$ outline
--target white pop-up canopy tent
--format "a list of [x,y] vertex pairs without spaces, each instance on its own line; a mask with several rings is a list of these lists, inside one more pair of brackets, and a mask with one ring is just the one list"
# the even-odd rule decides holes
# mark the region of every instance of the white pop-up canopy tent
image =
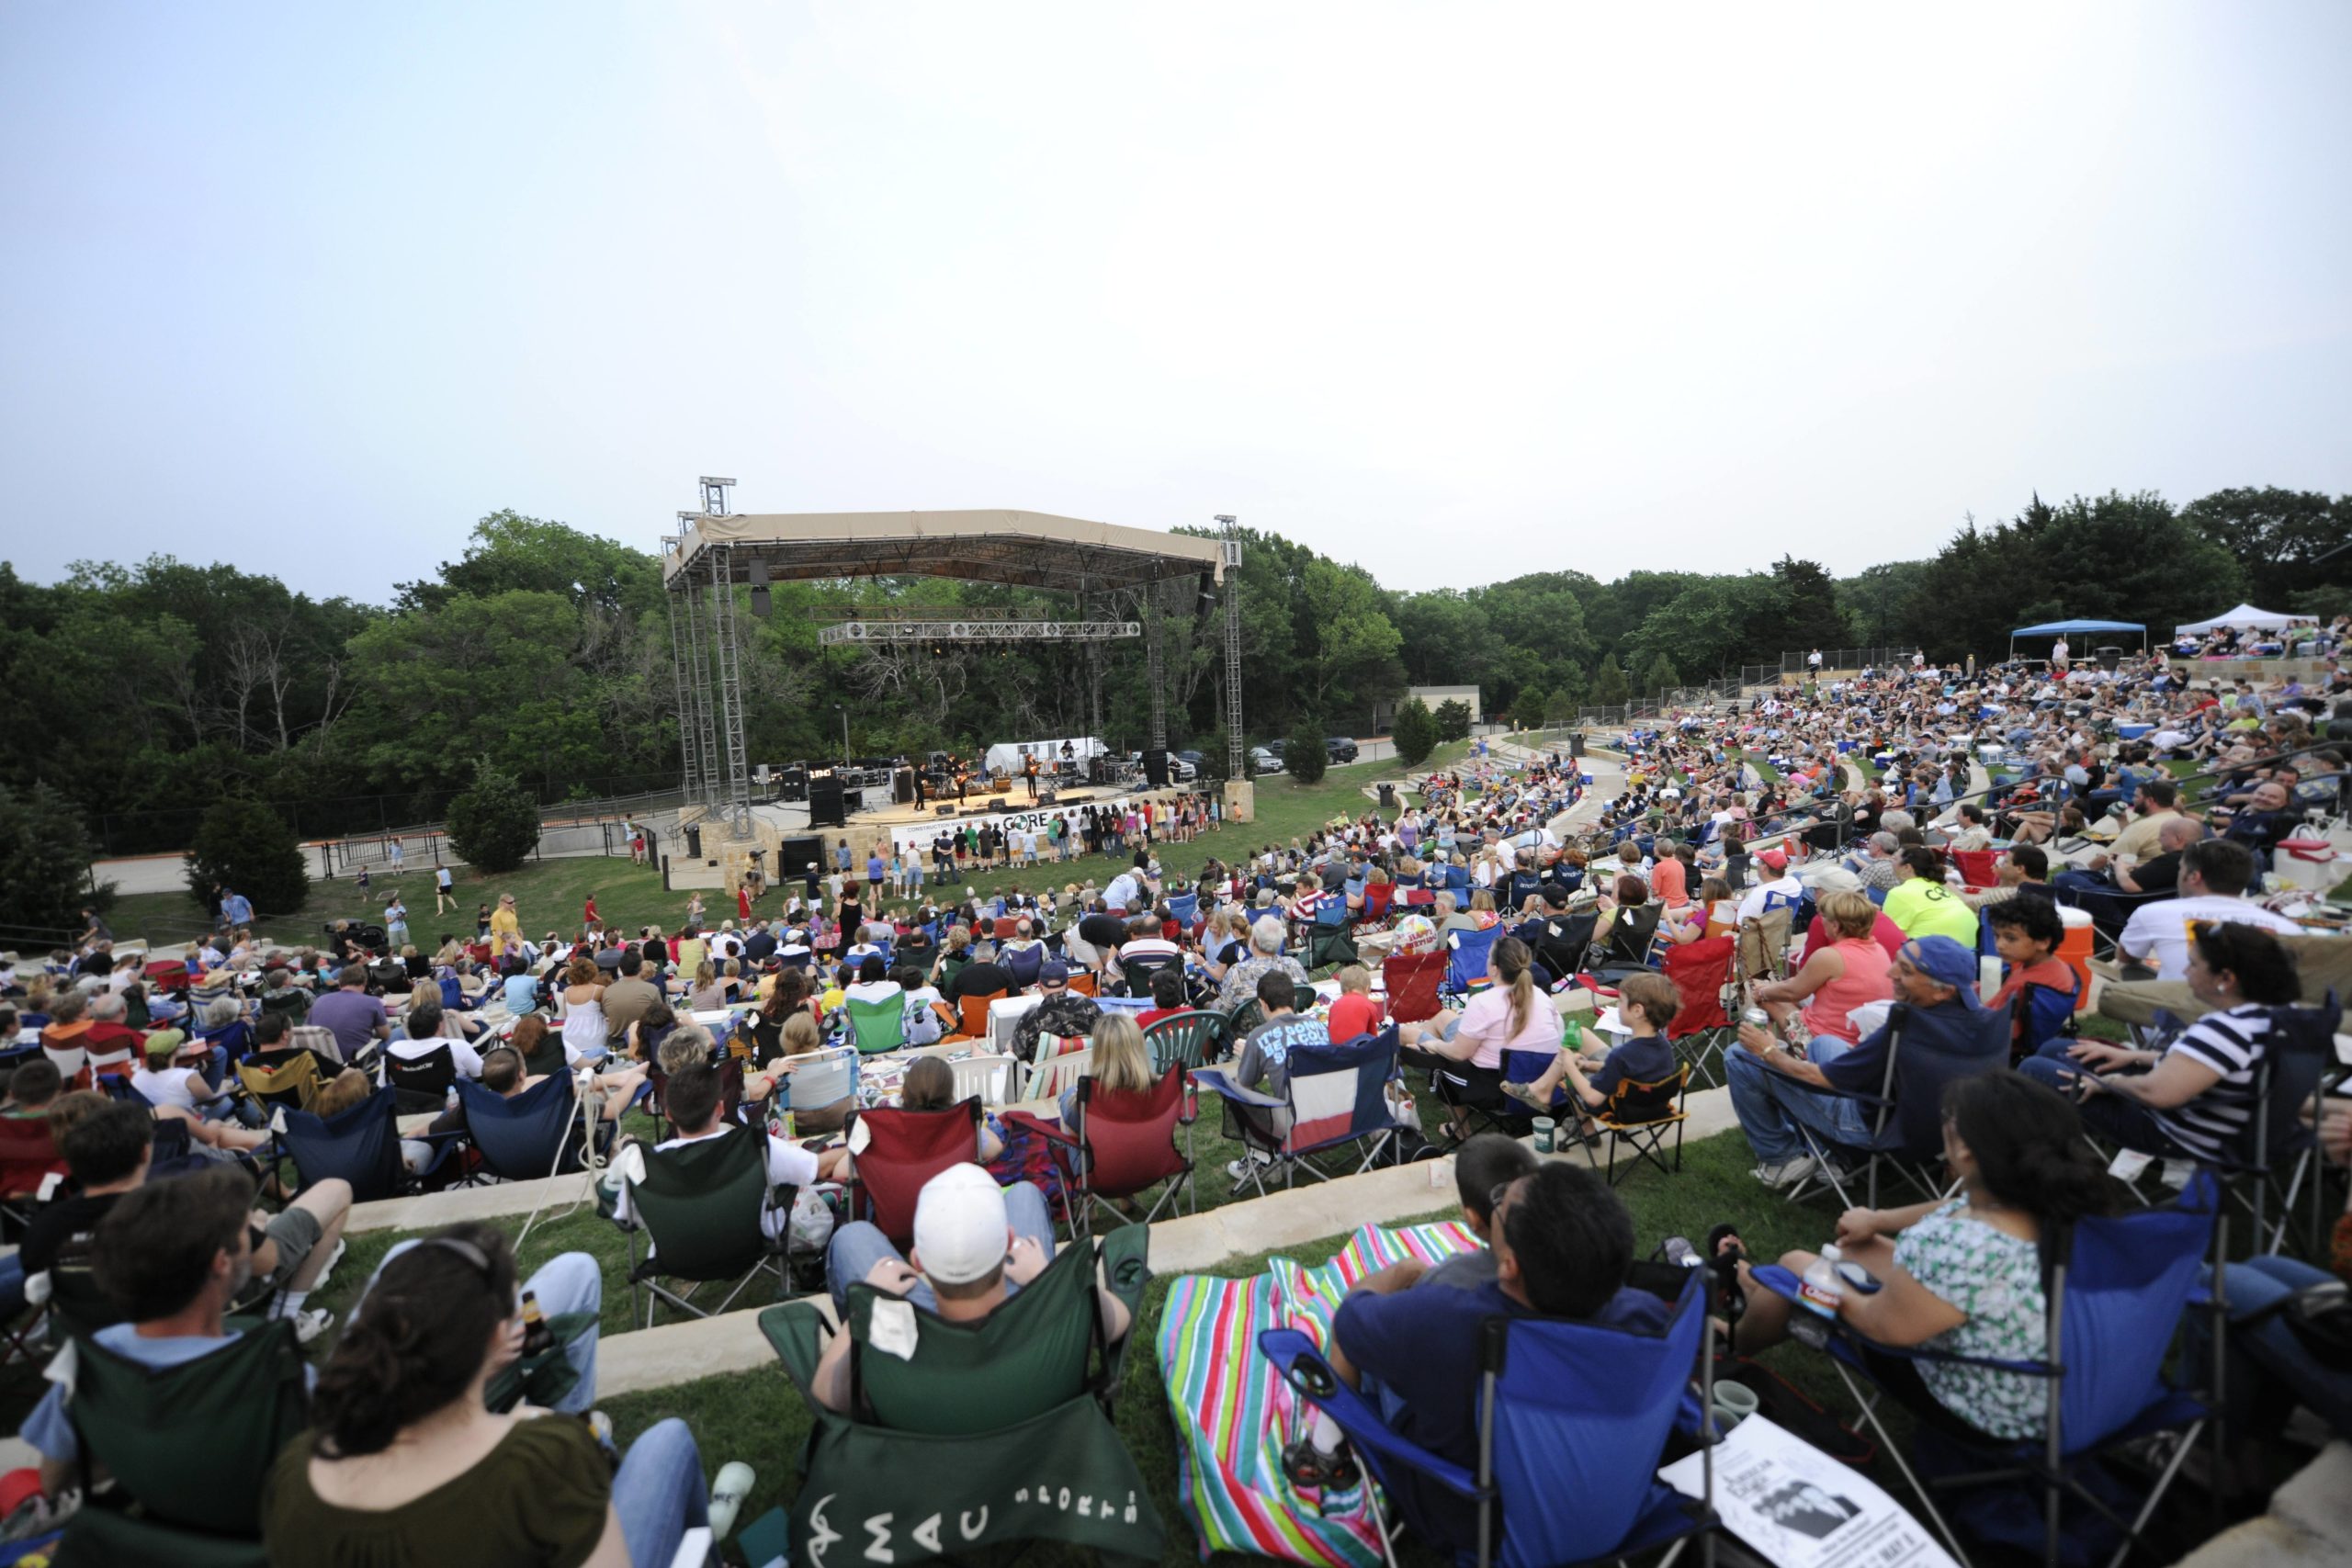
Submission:
[[1091,736],[1030,742],[1001,743],[988,747],[983,763],[988,772],[1017,776],[1023,770],[1026,759],[1033,755],[1038,758],[1041,769],[1049,769],[1064,760],[1062,750],[1066,745],[1071,750],[1069,760],[1082,764],[1090,758],[1107,752],[1103,741]]
[[2298,619],[2310,619],[2267,611],[2243,603],[2225,613],[2200,622],[2176,626],[2176,636],[2194,636],[2226,627],[2244,629],[2278,629],[2286,627]]

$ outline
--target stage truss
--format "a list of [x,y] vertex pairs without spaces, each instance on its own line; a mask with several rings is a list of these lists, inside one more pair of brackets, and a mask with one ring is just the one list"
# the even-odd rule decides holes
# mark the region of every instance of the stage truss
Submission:
[[1120,592],[1197,578],[1204,604],[1222,598],[1225,614],[1226,719],[1230,743],[1228,777],[1243,777],[1238,541],[1228,516],[1223,539],[1166,533],[1019,511],[767,515],[731,513],[727,503],[733,479],[705,477],[700,511],[678,513],[679,530],[663,538],[664,583],[669,592],[684,793],[739,840],[752,836],[752,781],[745,742],[738,588],[747,588],[751,613],[767,614],[770,582],[866,576],[933,576],[1033,588],[1075,595],[1081,614],[1058,619],[993,615],[983,610],[930,613],[922,607],[847,615],[819,629],[820,646],[1043,641],[1087,644],[1098,697],[1093,727],[1099,730],[1100,644],[1116,638],[1144,637],[1148,652],[1150,750],[1165,751],[1167,732],[1159,611],[1144,592],[1148,615],[1139,623],[1093,614],[1100,602]]

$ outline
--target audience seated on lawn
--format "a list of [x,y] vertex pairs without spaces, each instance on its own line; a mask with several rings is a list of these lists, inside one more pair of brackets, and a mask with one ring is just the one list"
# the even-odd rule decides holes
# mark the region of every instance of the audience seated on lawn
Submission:
[[[1428,1270],[1418,1258],[1397,1262],[1363,1280],[1338,1310],[1325,1353],[1335,1372],[1353,1388],[1374,1398],[1395,1431],[1440,1457],[1470,1470],[1476,1466],[1480,1323],[1490,1317],[1541,1314],[1640,1330],[1661,1330],[1668,1318],[1664,1301],[1623,1283],[1634,1255],[1634,1224],[1622,1201],[1598,1175],[1573,1164],[1553,1161],[1499,1185],[1488,1202],[1495,1279],[1465,1289],[1415,1289]],[[1342,1490],[1360,1480],[1335,1424],[1318,1412],[1309,1434],[1284,1451],[1284,1471],[1303,1489]],[[1471,1504],[1432,1484],[1423,1488],[1421,1517],[1449,1523],[1448,1539],[1429,1543],[1445,1551],[1475,1545],[1476,1516]]]
[[1622,1043],[1604,1049],[1588,1043],[1579,1054],[1561,1045],[1551,1066],[1532,1084],[1504,1083],[1504,1091],[1530,1105],[1539,1114],[1551,1115],[1554,1094],[1565,1084],[1573,1097],[1572,1108],[1580,1118],[1602,1108],[1623,1084],[1655,1084],[1675,1077],[1677,1063],[1671,1043],[1664,1032],[1679,1011],[1680,1000],[1674,984],[1663,975],[1644,971],[1628,976],[1620,983],[1618,1012],[1630,1035]]
[[1399,1042],[1415,1054],[1407,1060],[1422,1062],[1446,1074],[1458,1091],[1448,1097],[1455,1106],[1455,1135],[1467,1136],[1464,1106],[1500,1110],[1508,1104],[1502,1080],[1502,1053],[1506,1050],[1544,1050],[1556,1048],[1562,1036],[1561,1021],[1552,1003],[1534,982],[1532,955],[1525,942],[1504,935],[1494,942],[1488,954],[1489,987],[1471,998],[1462,1009],[1442,1010],[1430,1019],[1398,1025]]
[[1260,979],[1270,972],[1278,973],[1303,986],[1309,976],[1297,961],[1282,953],[1284,932],[1281,919],[1263,916],[1254,920],[1249,929],[1247,955],[1228,966],[1215,1005],[1228,1014],[1261,994]]
[[[391,1562],[578,1562],[599,1568],[668,1562],[689,1527],[729,1528],[732,1517],[713,1520],[694,1439],[682,1419],[662,1420],[634,1442],[616,1468],[584,1421],[526,1408],[493,1415],[484,1398],[489,1381],[521,1354],[526,1329],[509,1237],[490,1224],[458,1225],[390,1255],[316,1382],[310,1440],[288,1447],[272,1474],[263,1511],[273,1560],[350,1563]],[[752,1478],[732,1466],[719,1490],[739,1502]]]
[[[828,1150],[821,1156],[763,1129],[727,1122],[723,1115],[719,1072],[705,1061],[688,1061],[669,1076],[663,1104],[677,1134],[654,1145],[659,1152],[709,1139],[734,1135],[765,1139],[768,1179],[772,1187],[808,1188],[822,1180],[844,1180],[849,1156],[844,1149]],[[762,1221],[771,1239],[783,1235],[789,1212],[772,1204]],[[629,1186],[623,1182],[618,1192],[621,1211],[626,1218]]]
[[[1092,1094],[1094,1105],[1101,1106],[1112,1096],[1148,1096],[1156,1080],[1141,1026],[1134,1015],[1124,1011],[1103,1014],[1098,1019],[1091,1037],[1091,1054],[1084,1076],[1096,1080]],[[1064,1089],[1057,1101],[1059,1120],[1065,1128],[1075,1126],[1078,1087],[1074,1084]]]
[[[1001,1189],[980,1166],[953,1165],[925,1183],[917,1201],[911,1252],[904,1258],[873,1224],[854,1221],[836,1230],[828,1253],[829,1281],[836,1308],[844,1311],[849,1283],[860,1280],[955,1324],[982,1322],[1050,1264],[1055,1254],[1054,1225],[1042,1190],[1027,1181]],[[828,1339],[813,1385],[820,1402],[832,1410],[849,1408],[848,1334],[839,1333]],[[1098,1287],[1093,1297],[1106,1343],[1122,1340],[1130,1326],[1129,1310],[1114,1294]],[[1007,1426],[1031,1413],[1008,1411]]]
[[[1870,1341],[1976,1358],[2040,1361],[2046,1352],[2045,1256],[2061,1230],[2080,1217],[2110,1212],[2115,1193],[2099,1161],[2083,1142],[2075,1111],[2057,1094],[2014,1073],[1994,1072],[1954,1080],[1943,1091],[1945,1160],[1962,1184],[1959,1197],[1889,1210],[1850,1209],[1839,1216],[1834,1238],[1842,1255],[1881,1282],[1875,1293],[1849,1289],[1840,1295],[1838,1317]],[[2037,1377],[1956,1362],[1878,1357],[1870,1367],[1872,1379],[1892,1390],[1915,1389],[1977,1431],[1996,1439],[2039,1438],[2046,1428],[2048,1386]],[[1750,1280],[1741,1264],[1747,1308],[1734,1330],[1736,1352],[1751,1356],[1786,1337],[1792,1303]],[[1816,1255],[1792,1251],[1779,1261],[1800,1277]],[[1732,1227],[1718,1227],[1716,1247],[1737,1246]]]
[[1039,1004],[1024,1012],[1015,1023],[1011,1051],[1018,1061],[1035,1061],[1041,1039],[1047,1036],[1076,1040],[1090,1035],[1102,1013],[1097,1000],[1069,988],[1069,966],[1058,960],[1046,960],[1039,972]]
[[1897,881],[1885,898],[1885,911],[1908,939],[1941,934],[1972,946],[1979,934],[1975,914],[1942,880],[1942,871],[1933,852],[1917,845],[1905,847],[1897,858]]
[[1852,1016],[1856,1010],[1893,996],[1892,954],[1874,936],[1882,912],[1866,895],[1853,890],[1826,894],[1820,900],[1816,926],[1826,931],[1829,940],[1813,950],[1789,979],[1758,981],[1749,995],[1772,1018],[1775,1027],[1785,1029],[1794,1020],[1800,1023],[1807,1039],[1824,1038],[1857,1044],[1860,1034]]
[[2256,1078],[2269,1048],[2271,1009],[2296,1003],[2301,989],[2294,958],[2271,931],[2243,922],[2199,925],[2188,943],[2187,988],[2211,1010],[2157,1052],[2093,1039],[2074,1041],[2060,1055],[2028,1057],[2020,1070],[2078,1099],[2083,1122],[2095,1135],[2147,1154],[2182,1153],[2209,1160],[2231,1153],[2256,1110]]
[[1539,1160],[1529,1145],[1499,1133],[1485,1133],[1470,1137],[1453,1155],[1457,1196],[1464,1224],[1487,1244],[1479,1248],[1450,1254],[1422,1274],[1415,1288],[1440,1286],[1474,1290],[1496,1282],[1498,1270],[1494,1227],[1496,1194],[1538,1169]]

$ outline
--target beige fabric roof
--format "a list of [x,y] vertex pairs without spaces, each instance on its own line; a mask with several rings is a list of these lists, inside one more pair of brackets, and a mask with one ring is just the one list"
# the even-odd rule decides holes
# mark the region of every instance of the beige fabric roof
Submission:
[[704,516],[693,520],[679,549],[664,554],[665,581],[699,563],[707,552],[723,546],[733,563],[735,581],[743,581],[750,559],[764,560],[772,581],[876,575],[946,577],[1074,592],[1098,590],[1205,573],[1222,581],[1220,540],[1022,511],[955,511]]

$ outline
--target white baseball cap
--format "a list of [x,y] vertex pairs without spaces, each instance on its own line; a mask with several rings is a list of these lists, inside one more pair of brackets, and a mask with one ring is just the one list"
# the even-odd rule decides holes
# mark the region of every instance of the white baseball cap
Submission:
[[936,1283],[955,1285],[977,1282],[1002,1263],[1008,1252],[1009,1224],[1003,1192],[987,1171],[977,1164],[965,1163],[950,1167],[931,1179],[920,1191],[913,1225],[913,1248],[921,1272]]

